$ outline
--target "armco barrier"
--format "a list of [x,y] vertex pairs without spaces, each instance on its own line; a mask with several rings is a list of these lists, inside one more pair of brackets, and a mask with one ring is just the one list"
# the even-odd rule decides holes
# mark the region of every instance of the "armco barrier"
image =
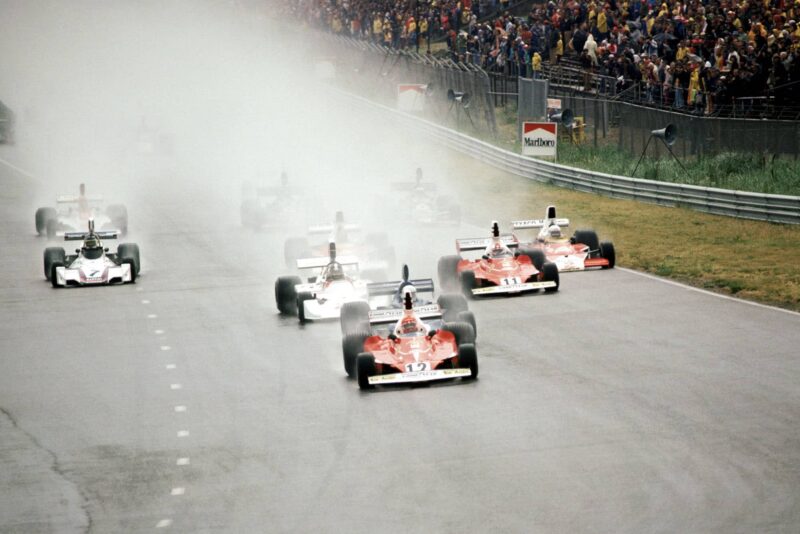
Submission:
[[800,224],[800,197],[794,196],[764,194],[654,181],[606,174],[579,169],[522,156],[436,124],[376,103],[358,96],[334,90],[335,95],[380,112],[403,126],[424,134],[453,150],[466,154],[485,163],[513,174],[561,187],[617,198],[630,199],[667,206],[679,206],[714,214],[780,223]]

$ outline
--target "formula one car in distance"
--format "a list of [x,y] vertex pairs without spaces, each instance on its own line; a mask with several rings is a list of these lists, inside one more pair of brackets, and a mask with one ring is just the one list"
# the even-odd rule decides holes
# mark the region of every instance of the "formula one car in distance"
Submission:
[[[412,302],[415,308],[433,304],[432,299],[424,299],[421,295],[429,293],[432,298],[434,291],[434,283],[432,279],[410,279],[408,266],[404,264],[402,268],[401,280],[395,281],[372,283],[367,284],[368,301],[354,301],[345,303],[342,308],[340,316],[342,335],[368,329],[370,324],[369,313],[373,310],[398,310],[403,309],[406,292],[412,295]],[[471,325],[476,336],[477,328],[474,313],[469,310],[466,298],[460,293],[445,293],[440,295],[436,301],[441,312],[443,322],[465,322]],[[434,328],[439,328],[442,324],[433,324]]]
[[138,245],[134,243],[125,243],[118,245],[116,253],[110,253],[108,248],[104,247],[101,239],[117,239],[119,231],[94,231],[94,221],[90,219],[88,223],[88,232],[67,232],[64,236],[65,241],[82,240],[82,246],[72,255],[67,255],[63,247],[47,247],[44,252],[44,270],[45,278],[52,283],[53,287],[70,286],[103,285],[135,282],[140,270],[140,257]]
[[[468,297],[502,294],[515,294],[543,289],[547,292],[557,291],[559,287],[559,275],[557,265],[547,261],[542,251],[520,248],[518,239],[513,234],[501,235],[498,222],[494,221],[492,225],[492,236],[488,238],[457,239],[456,244],[459,255],[444,256],[438,260],[438,272],[440,283],[445,289],[460,287],[464,294]],[[463,259],[460,252],[483,250],[481,258],[474,260]]]
[[[395,252],[393,247],[389,245],[388,236],[384,233],[368,233],[360,239],[361,225],[345,222],[343,212],[337,211],[332,225],[320,225],[308,227],[308,237],[296,237],[287,239],[284,244],[284,256],[287,267],[294,267],[297,258],[327,255],[328,243],[335,242],[338,250],[342,255],[359,257],[362,268],[376,270],[391,268],[395,262]],[[312,240],[317,242],[312,245]]]
[[395,199],[389,203],[381,203],[381,205],[398,206],[402,207],[398,214],[399,220],[407,220],[422,225],[438,226],[451,225],[459,226],[461,222],[461,210],[460,205],[447,195],[438,193],[436,184],[431,182],[423,182],[422,177],[422,169],[417,168],[415,182],[394,182],[390,184],[395,195],[399,194],[402,198],[399,202]]
[[441,320],[442,313],[437,304],[414,308],[412,293],[406,289],[403,309],[392,309],[372,311],[369,316],[370,326],[389,325],[388,333],[366,330],[346,335],[342,345],[352,352],[345,352],[345,368],[349,376],[356,376],[360,389],[371,389],[377,385],[404,384],[456,378],[475,379],[478,375],[478,361],[474,341],[474,332],[470,324],[464,322],[444,323],[439,329],[424,321]]
[[121,235],[126,235],[128,227],[128,215],[127,208],[121,204],[115,204],[104,206],[104,200],[102,196],[86,196],[85,191],[85,184],[81,183],[78,196],[59,196],[56,201],[56,207],[42,207],[36,210],[35,223],[36,230],[39,235],[45,234],[51,238],[56,236],[60,232],[78,232],[87,225],[90,218],[94,221],[94,225],[101,230],[116,230]]
[[[347,302],[366,299],[369,278],[362,278],[358,268],[358,261],[355,257],[347,256],[337,257],[337,246],[332,241],[329,245],[329,255],[325,257],[317,257],[297,259],[297,268],[301,270],[315,269],[319,273],[315,276],[309,277],[305,284],[299,276],[280,276],[275,284],[275,298],[279,312],[284,315],[297,315],[300,322],[304,323],[309,320],[318,320],[339,318],[342,306]],[[374,279],[376,273],[365,271],[363,275]]]
[[300,188],[288,185],[288,176],[286,172],[281,172],[281,185],[270,187],[256,187],[251,184],[245,184],[242,189],[243,198],[240,210],[241,222],[242,226],[256,230],[266,227],[284,227],[292,221],[305,220],[308,208],[308,199],[304,197]]
[[571,238],[563,237],[562,228],[569,225],[569,219],[557,218],[555,206],[548,206],[545,219],[513,221],[511,226],[515,229],[541,228],[537,237],[533,242],[523,244],[524,247],[541,250],[547,259],[557,265],[560,272],[575,271],[581,271],[590,268],[597,268],[607,269],[615,267],[615,251],[613,243],[609,241],[600,242],[595,230],[577,230]]

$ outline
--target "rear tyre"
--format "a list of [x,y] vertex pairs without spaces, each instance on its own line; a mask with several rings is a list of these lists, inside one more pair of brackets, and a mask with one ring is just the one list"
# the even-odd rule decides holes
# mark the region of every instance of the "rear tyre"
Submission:
[[43,207],[36,210],[35,223],[37,234],[42,235],[47,231],[47,222],[52,219],[54,220],[58,217],[55,209],[50,207]]
[[438,262],[437,269],[440,286],[445,291],[454,291],[458,290],[458,279],[457,268],[458,264],[461,260],[461,257],[457,255],[442,256]]
[[54,238],[56,235],[57,226],[57,222],[55,218],[47,219],[46,226],[46,234],[48,238]]
[[279,312],[284,315],[295,315],[297,312],[297,294],[294,286],[302,283],[300,277],[296,276],[280,276],[275,283],[275,299]]
[[311,251],[307,238],[288,238],[284,245],[284,254],[286,266],[290,268],[295,268],[297,259],[311,256]]
[[549,287],[545,289],[545,292],[554,292],[558,291],[560,282],[559,276],[559,272],[556,264],[551,262],[546,262],[543,267],[543,281],[553,281],[556,283],[555,287]]
[[130,266],[131,278],[131,283],[135,283],[137,278],[137,275],[136,268],[135,264],[131,258],[126,258],[121,260],[120,264],[127,264]]
[[590,257],[596,257],[599,250],[599,240],[595,231],[591,230],[576,230],[576,231],[572,239],[573,243],[585,244],[590,250]]
[[304,323],[307,321],[306,317],[305,308],[305,302],[314,298],[312,294],[307,292],[304,292],[297,295],[296,305],[297,307],[297,313],[300,323]]
[[468,303],[463,294],[457,293],[443,293],[438,297],[437,302],[443,313],[443,320],[446,322],[456,321],[459,313],[468,310]]
[[474,334],[474,338],[477,339],[477,326],[475,317],[472,311],[466,310],[468,311],[463,311],[459,312],[457,317],[459,322],[463,322],[468,324],[472,326]]
[[117,252],[117,256],[120,260],[131,259],[133,262],[135,273],[138,277],[141,265],[140,260],[140,254],[138,245],[134,243],[123,243],[118,246]]
[[60,287],[57,282],[57,276],[56,272],[58,267],[64,267],[64,263],[60,261],[55,261],[51,264],[50,271],[50,275],[49,279],[51,282],[53,287],[56,288]]
[[375,387],[369,383],[369,378],[376,374],[374,357],[371,353],[363,352],[358,354],[356,362],[358,384],[361,390],[373,389]]
[[612,242],[600,242],[600,256],[608,260],[608,266],[605,266],[602,268],[607,269],[614,268],[615,264],[615,250]]
[[463,344],[458,347],[458,352],[459,366],[462,368],[469,368],[471,372],[471,376],[463,378],[466,380],[473,380],[477,378],[479,369],[478,364],[477,352],[474,344]]
[[465,322],[459,322],[445,323],[442,328],[442,330],[450,332],[454,335],[456,343],[459,347],[462,344],[474,344],[475,340],[475,333],[471,325]]
[[527,248],[525,249],[521,249],[520,253],[529,257],[534,266],[537,270],[541,271],[546,260],[545,254],[542,250],[538,249],[531,249]]
[[468,298],[474,298],[472,291],[475,287],[475,275],[474,271],[468,270],[464,270],[459,275],[460,283],[463,294]]
[[45,278],[49,281],[51,280],[52,270],[52,265],[57,262],[61,263],[63,266],[66,262],[66,257],[64,248],[60,247],[49,247],[45,249],[43,256]]
[[350,333],[355,332],[368,331],[370,323],[369,319],[370,305],[365,301],[354,301],[344,303],[341,309],[340,316],[341,333],[346,336]]
[[371,332],[365,329],[363,330],[355,331],[348,334],[343,338],[342,343],[343,362],[345,371],[350,378],[355,377],[357,373],[356,364],[357,357],[364,349],[364,343],[367,338],[371,336]]

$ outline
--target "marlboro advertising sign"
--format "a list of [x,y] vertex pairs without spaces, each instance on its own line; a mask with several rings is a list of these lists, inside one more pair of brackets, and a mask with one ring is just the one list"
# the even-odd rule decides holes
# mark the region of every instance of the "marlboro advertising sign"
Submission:
[[543,156],[556,157],[557,149],[557,123],[543,122],[523,122],[522,141],[522,154],[530,156]]

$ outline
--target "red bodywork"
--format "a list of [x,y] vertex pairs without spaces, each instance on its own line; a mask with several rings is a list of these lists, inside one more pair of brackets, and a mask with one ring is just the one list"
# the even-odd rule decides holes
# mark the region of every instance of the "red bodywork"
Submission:
[[475,272],[475,286],[480,287],[490,285],[508,285],[516,283],[524,283],[530,281],[538,281],[543,280],[543,275],[536,268],[529,257],[525,255],[521,255],[514,257],[469,260],[463,259],[458,263],[456,271],[460,273],[467,270]]
[[458,350],[454,334],[444,330],[440,330],[431,337],[424,335],[409,337],[400,337],[395,340],[387,339],[377,334],[368,338],[364,341],[364,351],[372,353],[375,359],[375,370],[377,375],[390,373],[432,370],[443,367],[452,368],[452,360],[458,356]]

